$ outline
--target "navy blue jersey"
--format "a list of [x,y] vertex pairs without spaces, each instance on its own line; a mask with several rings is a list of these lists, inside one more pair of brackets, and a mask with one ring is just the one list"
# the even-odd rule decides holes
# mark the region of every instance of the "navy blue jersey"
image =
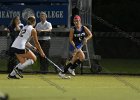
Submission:
[[[8,28],[10,32],[11,39],[12,43],[14,42],[15,38],[19,35],[19,31],[16,30],[16,26],[12,25],[9,25]],[[22,29],[24,25],[20,23],[19,25],[20,29]]]
[[15,26],[10,25],[9,27],[8,25],[9,32],[10,30],[11,43],[12,44],[17,36],[18,36],[19,32],[20,31],[15,31]]
[[81,29],[79,30],[76,29],[76,27],[74,27],[73,40],[76,46],[77,43],[78,44],[82,43],[83,39],[84,39],[86,34],[85,33],[84,26],[81,26]]

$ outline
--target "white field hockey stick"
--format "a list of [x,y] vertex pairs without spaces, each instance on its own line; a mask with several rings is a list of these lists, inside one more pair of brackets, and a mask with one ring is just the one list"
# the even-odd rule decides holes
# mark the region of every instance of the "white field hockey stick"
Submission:
[[59,71],[64,72],[61,68],[52,61],[47,57],[45,55],[46,60],[47,60],[56,67]]
[[[47,57],[45,56],[46,61],[47,60],[56,67],[59,71],[64,72],[60,67]],[[39,53],[39,51],[35,50],[32,49],[34,48],[31,48],[32,50],[37,52],[38,55]]]

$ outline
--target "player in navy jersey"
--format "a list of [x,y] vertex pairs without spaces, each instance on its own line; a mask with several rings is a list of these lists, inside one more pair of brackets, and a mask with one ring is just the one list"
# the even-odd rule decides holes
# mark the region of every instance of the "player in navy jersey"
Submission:
[[70,41],[70,52],[72,52],[72,58],[70,62],[64,67],[64,72],[60,72],[59,75],[59,76],[63,78],[69,78],[66,76],[65,75],[68,70],[72,75],[75,75],[74,69],[85,59],[85,57],[84,53],[81,48],[82,48],[82,46],[86,44],[89,39],[91,39],[92,35],[91,31],[85,26],[84,27],[81,23],[81,19],[80,16],[76,15],[73,20],[74,22],[75,27],[74,25],[74,27],[70,29],[69,39]]

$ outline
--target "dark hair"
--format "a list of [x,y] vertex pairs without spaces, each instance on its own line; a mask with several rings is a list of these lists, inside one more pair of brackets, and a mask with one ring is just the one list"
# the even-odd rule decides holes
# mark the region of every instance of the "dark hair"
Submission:
[[15,16],[11,21],[10,25],[14,27],[16,27],[15,20],[20,16]]
[[36,20],[34,16],[30,16],[29,18],[28,16],[27,23],[28,25],[32,25]]

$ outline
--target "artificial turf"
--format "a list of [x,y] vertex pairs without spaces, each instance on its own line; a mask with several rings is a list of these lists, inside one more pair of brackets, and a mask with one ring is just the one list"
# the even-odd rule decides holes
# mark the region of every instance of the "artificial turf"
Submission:
[[82,75],[78,75],[69,79],[62,79],[56,74],[46,74],[44,75],[40,74],[36,74],[30,75],[32,74],[25,74],[23,79],[17,80],[6,79],[7,75],[8,74],[0,74],[0,91],[4,93],[8,93],[9,96],[9,100],[139,100],[140,96],[140,84],[139,86],[140,80],[140,76],[128,76],[108,75],[85,75],[87,74]]

